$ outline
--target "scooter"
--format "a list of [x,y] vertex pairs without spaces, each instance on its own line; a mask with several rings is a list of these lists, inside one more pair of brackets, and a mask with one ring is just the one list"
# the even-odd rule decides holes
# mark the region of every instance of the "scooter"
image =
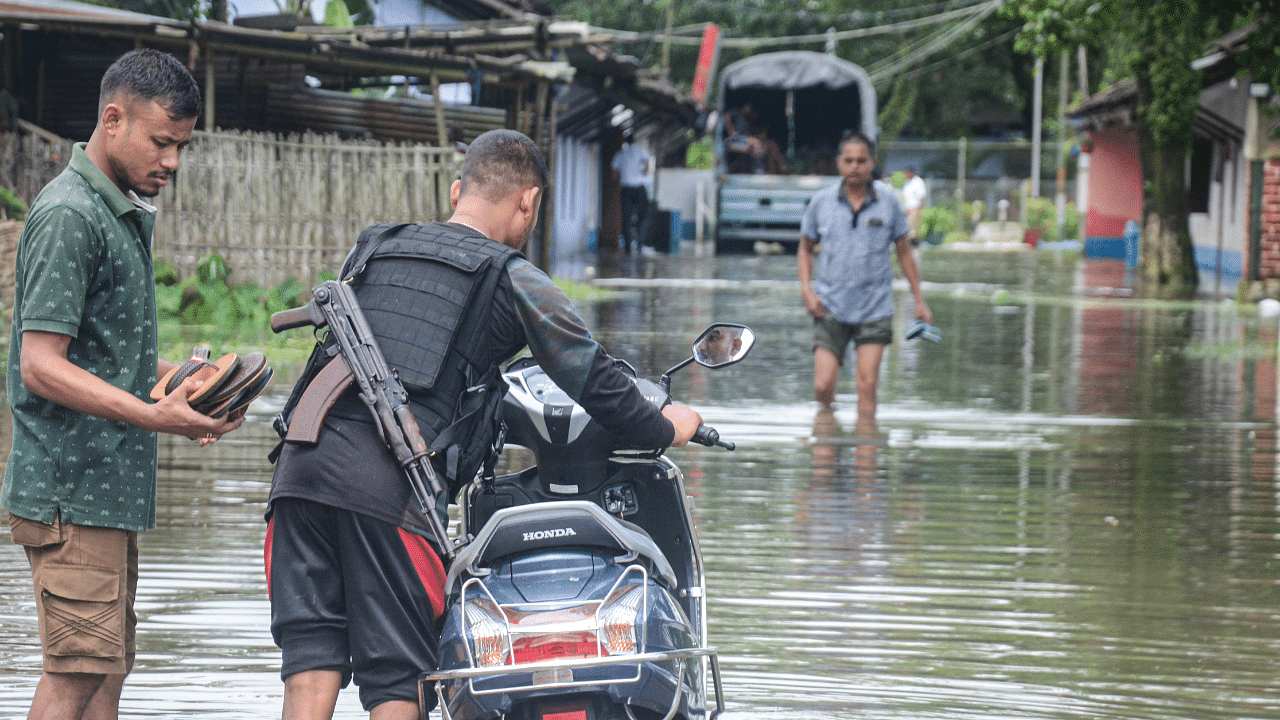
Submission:
[[[625,450],[528,357],[511,362],[503,376],[509,387],[503,406],[506,442],[532,449],[538,463],[521,471],[487,480],[479,478],[461,492],[461,547],[447,574],[446,589],[450,602],[440,642],[441,668],[419,678],[420,700],[435,692],[444,720],[714,720],[725,708],[717,654],[708,643],[704,567],[679,468],[659,450]],[[709,368],[725,367],[744,359],[754,343],[754,333],[743,325],[716,323],[693,343],[692,356],[668,370],[657,383],[640,377],[628,363],[618,361],[647,399],[660,407],[670,400],[670,375],[693,362]],[[704,424],[693,439],[700,444],[735,449]],[[714,704],[708,708],[708,682],[714,688]]]

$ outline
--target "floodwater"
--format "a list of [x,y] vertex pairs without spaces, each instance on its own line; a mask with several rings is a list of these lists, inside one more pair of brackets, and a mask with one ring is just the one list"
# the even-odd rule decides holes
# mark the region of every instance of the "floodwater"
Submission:
[[[852,375],[843,374],[836,413],[819,414],[811,400],[810,334],[789,257],[622,261],[595,271],[616,298],[582,308],[605,346],[651,377],[685,357],[692,337],[713,320],[741,321],[755,328],[759,342],[745,363],[713,372],[693,366],[674,376],[673,392],[739,445],[736,453],[695,447],[670,453],[684,469],[708,567],[711,639],[720,651],[730,718],[898,719],[963,718],[1212,720],[1280,717],[1280,447],[1277,443],[1276,321],[1219,301],[1167,305],[1132,299],[1121,264],[1052,253],[930,254],[924,256],[925,291],[943,340],[895,343],[884,357],[877,428],[854,427]],[[288,388],[282,381],[259,403],[244,430],[203,451],[184,440],[162,439],[159,527],[143,537],[138,664],[122,701],[124,717],[244,718],[277,715],[281,691],[261,568],[262,511],[269,480],[270,418]],[[38,676],[38,644],[26,563],[18,547],[0,541],[0,717],[22,716]],[[346,691],[337,717],[362,717],[353,691]],[[901,292],[898,325],[910,318],[910,296]]]

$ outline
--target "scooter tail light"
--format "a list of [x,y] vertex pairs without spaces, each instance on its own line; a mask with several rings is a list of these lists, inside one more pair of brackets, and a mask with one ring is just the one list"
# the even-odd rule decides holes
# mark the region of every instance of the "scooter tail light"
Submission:
[[508,639],[507,624],[501,610],[493,603],[485,599],[469,600],[464,605],[466,622],[475,666],[480,667],[502,665],[508,661]]
[[599,623],[599,637],[610,655],[632,654],[637,652],[636,633],[637,618],[644,596],[644,588],[640,585],[630,585],[615,590],[602,604],[598,613]]
[[572,632],[568,633],[549,633],[514,639],[512,644],[515,665],[550,660],[556,660],[572,658],[595,658],[601,654],[594,634],[587,632]]

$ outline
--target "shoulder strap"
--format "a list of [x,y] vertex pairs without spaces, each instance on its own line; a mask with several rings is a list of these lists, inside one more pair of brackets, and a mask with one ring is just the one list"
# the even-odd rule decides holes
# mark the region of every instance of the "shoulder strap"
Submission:
[[381,224],[368,227],[362,232],[352,256],[344,265],[342,272],[342,280],[348,280],[361,274],[364,270],[367,263],[382,241],[398,232],[413,223],[400,223],[398,224]]

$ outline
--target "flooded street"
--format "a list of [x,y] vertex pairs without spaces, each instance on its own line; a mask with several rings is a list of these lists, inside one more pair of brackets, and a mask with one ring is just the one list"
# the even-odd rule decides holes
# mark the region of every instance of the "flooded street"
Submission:
[[[597,284],[617,293],[607,301],[580,305],[588,324],[609,350],[652,378],[687,356],[691,339],[714,319],[746,323],[759,338],[747,361],[715,372],[692,366],[673,377],[673,396],[697,408],[738,451],[694,447],[670,453],[684,471],[708,566],[711,640],[720,652],[730,720],[966,718],[1214,720],[1280,717],[1280,452],[1277,440],[1276,322],[1226,302],[1160,303],[1131,299],[1119,261],[1086,262],[1055,253],[932,253],[923,256],[925,290],[942,342],[895,342],[884,357],[877,428],[855,430],[851,368],[842,373],[836,413],[818,413],[812,398],[811,328],[802,307],[791,256],[624,260],[596,268]],[[204,451],[184,440],[162,436],[158,528],[142,536],[138,664],[123,693],[122,717],[278,718],[281,690],[262,569],[262,514],[269,483],[270,418],[283,402],[296,369],[281,373],[242,431]],[[39,647],[27,563],[4,529],[0,542],[0,717],[22,717],[38,679]],[[350,689],[340,699],[338,718],[365,717]],[[895,335],[911,317],[910,294],[900,291]]]

